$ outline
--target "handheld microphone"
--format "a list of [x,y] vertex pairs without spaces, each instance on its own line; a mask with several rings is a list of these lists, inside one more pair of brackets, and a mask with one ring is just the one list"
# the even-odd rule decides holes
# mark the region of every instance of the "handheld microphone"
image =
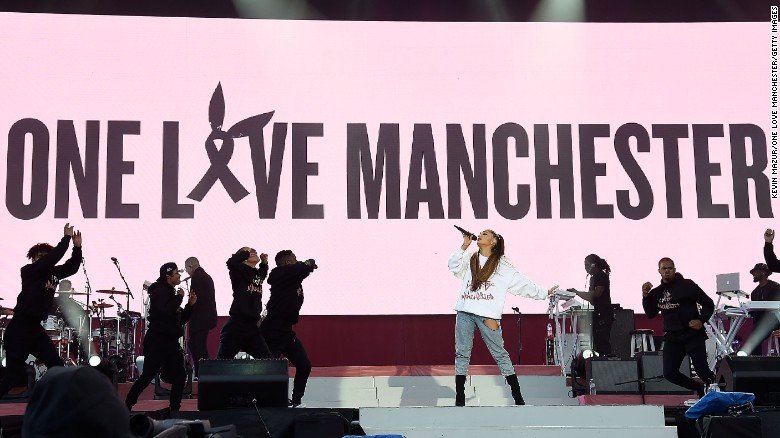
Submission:
[[118,261],[116,257],[111,257],[110,260],[111,258],[112,262],[116,264],[117,262],[118,264]]
[[469,235],[471,238],[471,240],[476,241],[477,239],[477,238],[474,234],[469,232],[462,228],[456,225],[454,225],[455,228],[463,234],[465,235]]
[[187,277],[182,280],[181,281],[181,282],[185,282],[189,281],[191,277],[189,276]]

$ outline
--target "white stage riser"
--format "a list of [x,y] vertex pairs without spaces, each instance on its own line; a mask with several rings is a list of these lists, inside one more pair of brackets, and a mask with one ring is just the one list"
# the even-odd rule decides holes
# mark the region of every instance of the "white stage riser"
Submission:
[[360,408],[360,423],[364,427],[387,429],[392,428],[438,428],[527,427],[619,428],[630,427],[660,427],[665,425],[664,411],[662,406],[638,405],[634,406],[512,406],[490,407],[426,407]]
[[467,407],[360,408],[360,424],[367,435],[396,434],[411,438],[472,438],[482,436],[493,438],[568,438],[572,436],[610,438],[640,437],[645,438],[677,438],[676,428],[664,426],[665,422],[663,408],[659,406],[522,406],[500,407]]
[[592,438],[624,438],[628,437],[643,438],[677,438],[677,432],[675,427],[648,427],[604,429],[592,428],[560,428],[556,427],[542,428],[487,428],[489,427],[467,429],[463,428],[455,429],[369,429],[363,428],[367,435],[374,435],[389,434],[402,435],[407,438],[473,438],[482,436],[492,438],[569,438],[573,437]]
[[[437,406],[455,406],[454,376],[379,376],[377,377],[331,377],[311,378],[308,383],[304,400],[308,407],[362,407]],[[565,384],[565,378],[561,376],[520,376],[519,380],[526,403],[530,405],[577,405],[577,400],[568,396],[569,389]],[[465,389],[467,406],[510,406],[514,404],[509,388],[503,377],[482,375],[468,377]],[[294,379],[290,379],[289,384],[291,389]]]

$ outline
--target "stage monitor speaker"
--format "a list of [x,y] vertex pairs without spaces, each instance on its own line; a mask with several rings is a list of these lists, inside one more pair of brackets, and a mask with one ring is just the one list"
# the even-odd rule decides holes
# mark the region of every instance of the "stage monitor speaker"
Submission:
[[198,396],[198,410],[213,410],[234,407],[254,406],[254,399],[258,406],[271,407],[286,407],[288,403],[288,363],[286,359],[264,359],[242,360],[230,359],[228,360],[202,360],[199,365]]
[[[640,378],[645,379],[649,379],[644,382],[644,390],[645,394],[663,395],[692,395],[693,391],[670,382],[663,377],[663,352],[641,352],[637,355],[639,363]],[[679,370],[682,374],[690,378],[691,376],[691,367],[690,358],[686,355],[680,365]]]
[[614,309],[615,318],[610,333],[610,338],[611,354],[620,358],[629,359],[631,356],[631,350],[630,345],[631,337],[630,332],[634,330],[635,326],[634,321],[634,311],[627,309]]
[[746,356],[725,356],[719,363],[716,376],[716,382],[721,385],[721,390],[731,392],[746,392],[755,394],[756,398],[754,405],[759,406],[780,406],[780,357]]
[[639,394],[638,370],[636,358],[627,359],[615,358],[603,358],[597,357],[588,359],[586,362],[587,383],[593,378],[597,394]]
[[323,412],[325,413],[305,414],[297,417],[294,421],[294,438],[341,438],[349,434],[349,422],[341,415],[337,412]]

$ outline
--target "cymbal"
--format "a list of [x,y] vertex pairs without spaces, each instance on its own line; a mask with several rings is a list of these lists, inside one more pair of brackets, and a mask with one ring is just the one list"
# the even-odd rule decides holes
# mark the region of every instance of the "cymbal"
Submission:
[[57,293],[61,295],[87,295],[87,293],[85,292],[80,292],[73,290],[69,290],[71,291],[58,291]]
[[107,294],[126,295],[128,294],[128,292],[120,290],[116,290],[113,289],[109,290],[99,290],[95,291],[96,293]]
[[100,308],[103,309],[107,308],[114,307],[114,305],[109,303],[97,303],[99,304],[94,304],[90,307],[96,308]]

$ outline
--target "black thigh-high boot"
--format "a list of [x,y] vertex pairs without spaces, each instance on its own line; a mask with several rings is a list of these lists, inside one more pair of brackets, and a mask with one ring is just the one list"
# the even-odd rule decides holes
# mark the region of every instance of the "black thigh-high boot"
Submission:
[[466,375],[456,375],[455,377],[456,387],[455,406],[465,406],[465,389]]
[[513,374],[505,377],[505,378],[511,389],[511,393],[516,405],[525,405],[525,403],[521,393],[517,377],[515,374]]

